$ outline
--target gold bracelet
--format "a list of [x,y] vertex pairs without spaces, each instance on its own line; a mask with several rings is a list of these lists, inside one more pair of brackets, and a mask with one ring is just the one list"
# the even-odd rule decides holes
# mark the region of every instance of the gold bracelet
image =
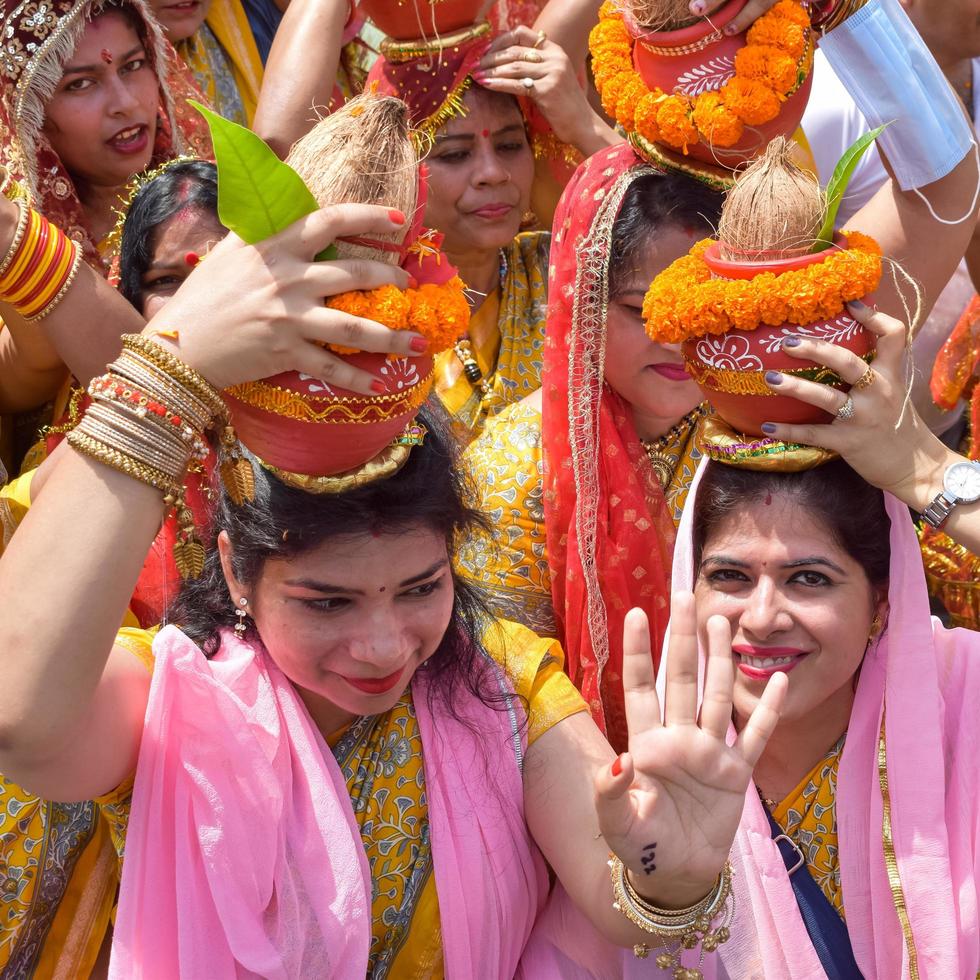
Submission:
[[0,265],[0,278],[5,275],[17,254],[26,231],[30,214],[30,209],[26,201],[19,198],[16,202],[20,212],[14,235],[10,245]]
[[[685,968],[679,962],[683,951],[700,947],[700,963],[705,952],[713,952],[730,938],[729,926],[734,914],[734,902],[731,864],[727,862],[710,893],[702,900],[689,907],[675,910],[658,908],[641,897],[629,881],[625,867],[618,857],[611,855],[609,862],[614,898],[613,908],[620,912],[636,927],[656,937],[665,950],[654,960],[659,969],[672,970],[676,980],[702,980],[701,969]],[[645,944],[634,945],[634,954],[639,958],[647,958],[651,949]],[[712,923],[724,911],[724,923],[716,929],[712,929]],[[670,942],[676,944],[672,950],[669,946]]]
[[191,459],[191,449],[178,440],[169,439],[166,435],[150,428],[151,423],[129,419],[115,407],[99,401],[91,406],[79,428],[83,431],[96,435],[90,426],[94,423],[115,433],[114,441],[121,441],[120,448],[135,458],[142,459],[149,454],[154,454],[158,467],[171,473],[175,481],[183,478]]
[[189,390],[151,362],[131,351],[124,350],[110,368],[110,374],[117,374],[125,383],[145,390],[148,395],[170,408],[198,432],[207,431],[213,417],[212,410]]
[[219,391],[198,372],[155,342],[139,334],[127,334],[122,337],[123,347],[138,353],[184,387],[210,409],[212,424],[215,419],[227,417],[227,409]]
[[163,492],[165,496],[165,503],[170,498],[176,499],[181,490],[168,475],[107,445],[76,428],[66,436],[68,442],[75,450],[143,483]]

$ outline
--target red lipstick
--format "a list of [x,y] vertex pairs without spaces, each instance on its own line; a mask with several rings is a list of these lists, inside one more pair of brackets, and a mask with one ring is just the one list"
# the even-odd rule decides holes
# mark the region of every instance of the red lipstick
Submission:
[[370,695],[379,695],[389,692],[397,686],[404,673],[404,666],[394,673],[385,677],[377,678],[357,678],[344,676],[344,680],[357,690]]

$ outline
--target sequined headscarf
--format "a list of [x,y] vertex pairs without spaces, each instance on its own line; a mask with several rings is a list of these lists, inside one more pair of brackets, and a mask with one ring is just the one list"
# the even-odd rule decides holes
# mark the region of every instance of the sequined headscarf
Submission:
[[[0,161],[13,178],[25,185],[33,205],[82,245],[86,259],[102,272],[107,270],[87,226],[84,211],[72,178],[43,132],[46,108],[89,20],[106,8],[102,0],[3,0],[0,39],[0,70],[3,84],[0,93],[0,130],[3,134]],[[183,152],[210,157],[210,146],[204,121],[186,105],[187,98],[202,98],[164,37],[145,0],[116,0],[117,5],[126,4],[138,17],[147,48],[147,54],[158,81],[160,102],[152,166]]]

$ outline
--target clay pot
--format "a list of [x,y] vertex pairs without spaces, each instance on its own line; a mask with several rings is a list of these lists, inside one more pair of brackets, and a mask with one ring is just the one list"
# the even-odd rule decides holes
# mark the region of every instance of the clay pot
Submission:
[[490,5],[489,0],[389,0],[361,0],[359,10],[368,16],[383,33],[396,40],[413,40],[422,37],[431,38],[464,29],[483,20]]
[[[694,338],[683,343],[683,353],[688,362],[688,369],[718,414],[736,431],[765,439],[760,425],[765,421],[799,424],[824,423],[832,420],[829,414],[807,403],[785,396],[765,393],[771,391],[763,380],[764,372],[770,370],[822,369],[822,365],[788,355],[781,344],[787,337],[796,336],[823,340],[862,356],[875,349],[875,337],[844,311],[835,318],[802,325],[761,326],[749,331],[731,330],[724,334]],[[730,262],[720,258],[717,242],[704,252],[705,263],[715,276],[727,279],[750,279],[763,272],[780,273],[803,268],[823,260],[828,253],[811,253],[800,257],[747,264]],[[847,248],[846,241],[839,238],[836,243],[839,248]],[[846,385],[836,385],[843,392],[850,388]]]
[[[745,32],[728,38],[721,31],[742,9],[748,0],[731,0],[711,18],[674,31],[648,32],[638,37],[634,46],[634,65],[646,84],[668,93],[680,92],[692,97],[721,88],[734,74],[735,54],[745,43]],[[811,70],[802,85],[786,99],[778,116],[767,124],[757,127],[746,127],[742,139],[733,146],[725,148],[699,142],[688,147],[687,158],[732,169],[761,154],[772,139],[780,135],[791,137],[798,127],[807,103],[812,82]]]
[[432,358],[398,358],[388,361],[385,354],[360,352],[344,359],[384,380],[386,391],[377,395],[364,395],[331,386],[307,375],[289,372],[231,389],[223,393],[232,415],[232,422],[242,443],[262,460],[278,468],[310,476],[326,476],[346,472],[371,459],[395,439],[415,415],[431,388]]

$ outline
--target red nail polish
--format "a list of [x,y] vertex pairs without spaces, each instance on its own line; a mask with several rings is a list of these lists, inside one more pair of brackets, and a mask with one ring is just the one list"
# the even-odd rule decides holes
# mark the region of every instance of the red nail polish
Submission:
[[417,337],[413,337],[410,342],[410,348],[413,352],[423,354],[429,349],[429,341],[424,337],[419,336]]
[[384,382],[379,379],[373,379],[370,385],[372,391],[378,394],[384,394],[387,390]]
[[389,209],[388,212],[389,219],[395,224],[400,226],[405,224],[406,219],[404,213],[397,209]]
[[613,777],[617,777],[621,775],[622,771],[622,757],[620,754],[614,761],[611,767],[611,770]]

